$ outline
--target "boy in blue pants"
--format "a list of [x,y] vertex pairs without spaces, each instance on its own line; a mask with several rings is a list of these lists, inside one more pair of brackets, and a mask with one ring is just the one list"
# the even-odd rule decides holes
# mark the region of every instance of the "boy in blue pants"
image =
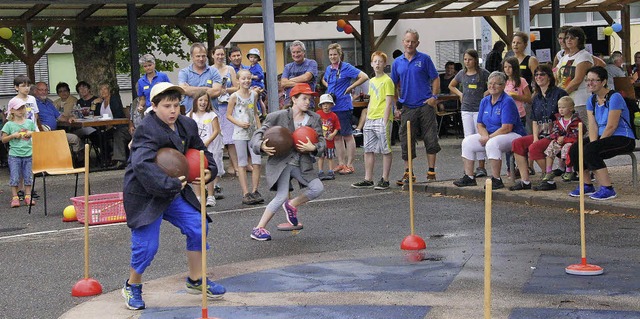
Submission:
[[[178,86],[165,82],[154,85],[150,94],[153,109],[137,128],[131,144],[131,153],[125,173],[124,182],[124,206],[127,217],[127,223],[131,230],[131,257],[129,278],[122,289],[122,294],[129,309],[136,310],[145,309],[145,304],[142,298],[142,275],[153,259],[158,249],[161,221],[165,219],[178,228],[186,235],[188,268],[188,276],[186,280],[186,289],[188,293],[201,294],[203,285],[201,277],[202,269],[200,204],[191,187],[185,187],[187,183],[185,175],[177,178],[168,176],[154,162],[159,149],[167,147],[174,148],[183,153],[192,148],[204,151],[209,164],[205,172],[205,183],[212,177],[217,175],[217,169],[211,153],[207,150],[199,136],[196,122],[180,114],[180,102],[185,91]],[[207,279],[207,296],[212,299],[221,298],[226,291],[224,287]],[[199,187],[199,177],[192,183]]]

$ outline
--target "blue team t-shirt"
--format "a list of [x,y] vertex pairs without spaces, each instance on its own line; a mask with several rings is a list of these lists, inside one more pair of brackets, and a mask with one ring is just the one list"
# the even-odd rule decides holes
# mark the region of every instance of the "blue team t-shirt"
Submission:
[[[310,86],[311,90],[315,91],[315,87],[317,79],[318,71],[317,61],[305,58],[303,62],[299,64],[295,62],[292,62],[286,65],[285,66],[282,74],[282,78],[291,79],[309,72],[312,74],[312,79],[308,83]],[[290,92],[292,88],[291,86],[290,88],[286,88],[286,95],[289,100],[290,98]],[[313,108],[313,103],[309,106]]]
[[620,93],[614,93],[604,105],[597,105],[594,111],[594,106],[592,102],[593,98],[588,98],[586,106],[587,111],[592,111],[594,115],[596,122],[598,125],[598,136],[602,135],[607,124],[609,112],[611,110],[621,110],[621,118],[616,129],[612,135],[615,136],[623,136],[634,139],[635,137],[630,125],[630,116],[629,111],[623,98]]
[[434,64],[428,55],[417,51],[411,62],[403,55],[394,60],[392,67],[391,78],[396,86],[400,86],[400,91],[398,100],[405,106],[409,108],[415,108],[423,106],[428,98],[435,96],[432,92],[432,82],[439,76]]
[[150,96],[150,92],[154,85],[161,82],[171,82],[166,73],[157,71],[150,83],[145,73],[138,81],[137,86],[137,97],[144,96],[146,102],[145,104],[147,108],[151,106]]
[[[199,74],[193,70],[193,63],[186,68],[180,70],[178,78],[178,83],[181,84],[185,83],[191,86],[200,87],[204,87],[211,88],[214,83],[221,83],[222,79],[219,73],[215,68],[208,66],[206,68],[202,74]],[[185,94],[182,103],[185,107],[186,113],[190,112],[193,107],[193,98]]]
[[264,81],[263,83],[264,77],[264,73],[262,68],[260,64],[256,63],[256,64],[249,67],[248,70],[251,72],[252,76],[258,76],[257,80],[252,78],[251,85],[253,87],[258,86],[256,87],[264,88]]
[[494,105],[491,104],[492,95],[488,95],[481,100],[478,114],[477,123],[483,124],[489,133],[491,134],[498,130],[504,124],[512,124],[513,126],[512,132],[513,132],[525,137],[526,132],[521,122],[517,107],[514,101],[507,93],[503,92]]
[[327,83],[328,85],[326,93],[334,93],[336,97],[335,105],[331,110],[332,112],[343,111],[348,111],[353,109],[351,96],[349,93],[345,94],[346,90],[357,77],[361,71],[350,64],[342,61],[336,69],[332,69],[330,64],[326,69],[323,78]]
[[43,101],[37,98],[36,100],[39,110],[38,116],[41,124],[48,126],[52,130],[57,130],[57,120],[60,116],[60,112],[56,108],[51,100],[47,98]]

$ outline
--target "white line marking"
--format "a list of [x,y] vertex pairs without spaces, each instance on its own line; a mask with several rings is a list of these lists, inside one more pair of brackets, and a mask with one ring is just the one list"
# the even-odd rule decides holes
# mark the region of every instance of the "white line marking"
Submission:
[[[77,227],[68,229],[52,230],[29,233],[12,235],[0,237],[0,241],[18,238],[51,234],[65,233],[67,232],[80,231],[84,230],[84,227]],[[369,194],[363,195],[359,195],[339,197],[328,198],[318,199],[311,201],[311,203],[318,202],[332,201],[348,199],[377,196],[391,194],[395,193],[390,191],[388,192],[377,192]],[[241,212],[259,209],[264,209],[267,205],[263,205],[259,206],[255,206],[246,208],[233,209],[220,211],[216,211],[208,212],[209,215],[222,214],[237,212]],[[113,227],[126,226],[126,223],[115,223],[113,224],[106,224],[102,225],[88,226],[91,228],[98,228]]]

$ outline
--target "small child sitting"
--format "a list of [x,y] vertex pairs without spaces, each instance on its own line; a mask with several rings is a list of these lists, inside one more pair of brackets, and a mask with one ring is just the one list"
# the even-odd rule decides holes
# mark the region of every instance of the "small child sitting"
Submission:
[[[340,129],[340,123],[336,114],[330,110],[335,104],[333,98],[330,94],[324,94],[320,97],[319,104],[320,108],[317,112],[320,116],[322,120],[322,124],[323,134],[326,140],[326,148],[323,154],[318,159],[318,177],[322,180],[335,180],[335,174],[332,168],[334,167],[335,149],[334,137],[336,136]],[[323,172],[325,158],[328,162],[328,170],[326,174]]]
[[555,120],[552,125],[551,133],[547,138],[551,139],[552,141],[544,152],[546,156],[546,173],[542,180],[551,180],[555,177],[552,171],[553,162],[559,154],[561,159],[558,167],[566,169],[562,177],[565,182],[571,181],[575,174],[572,169],[569,157],[567,155],[572,144],[578,140],[578,124],[582,122],[577,113],[574,112],[574,101],[570,96],[565,96],[558,100],[558,107],[559,113],[555,115]]

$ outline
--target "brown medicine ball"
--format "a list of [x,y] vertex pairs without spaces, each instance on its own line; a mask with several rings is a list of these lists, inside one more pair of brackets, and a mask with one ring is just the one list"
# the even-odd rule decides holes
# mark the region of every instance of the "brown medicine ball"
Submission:
[[290,153],[293,147],[293,138],[291,132],[288,128],[279,126],[274,126],[267,129],[262,138],[270,140],[266,142],[266,146],[273,147],[275,148],[275,156],[279,157],[286,156]]

